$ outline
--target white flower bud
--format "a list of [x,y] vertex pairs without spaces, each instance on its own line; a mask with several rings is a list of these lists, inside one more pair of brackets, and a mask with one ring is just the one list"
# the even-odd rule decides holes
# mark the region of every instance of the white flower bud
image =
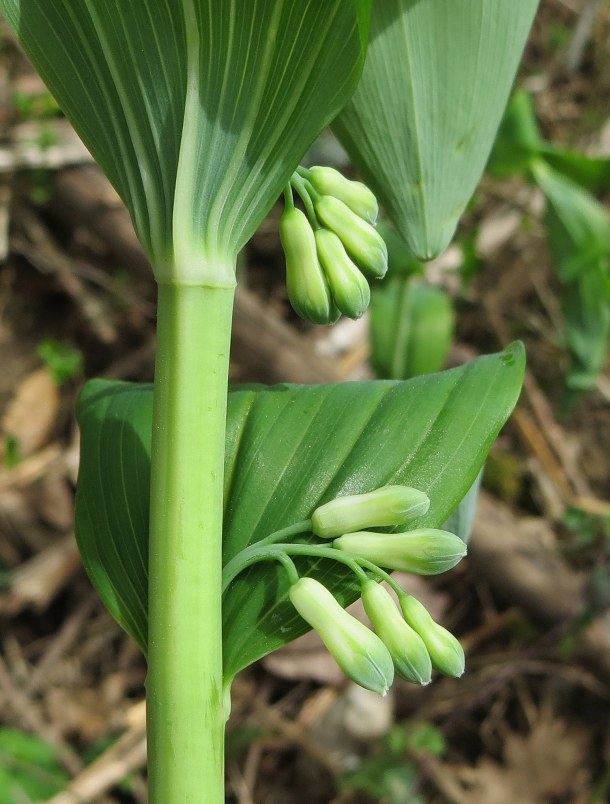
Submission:
[[448,676],[459,677],[463,674],[465,667],[465,658],[463,648],[455,636],[442,626],[434,621],[429,613],[421,603],[412,596],[403,596],[400,601],[402,610],[406,621],[419,635],[425,644],[435,669]]
[[430,501],[426,493],[410,487],[397,485],[388,485],[367,493],[338,497],[317,508],[312,515],[312,532],[322,538],[331,538],[367,527],[381,527],[402,525],[425,514],[429,509]]
[[366,612],[374,626],[377,633],[390,652],[397,673],[408,681],[425,685],[431,681],[431,660],[423,640],[418,634],[403,618],[390,594],[381,586],[372,579],[362,585],[362,599]]
[[455,535],[446,531],[427,528],[423,528],[401,533],[378,533],[365,531],[349,533],[335,540],[332,546],[351,555],[366,559],[379,566],[421,575],[432,575],[444,572],[455,566],[467,553],[466,544]]
[[290,599],[300,616],[314,628],[337,663],[344,673],[357,684],[382,695],[386,694],[393,681],[394,669],[391,656],[381,639],[363,624],[345,611],[329,591],[315,579],[304,577],[291,586],[289,593]]

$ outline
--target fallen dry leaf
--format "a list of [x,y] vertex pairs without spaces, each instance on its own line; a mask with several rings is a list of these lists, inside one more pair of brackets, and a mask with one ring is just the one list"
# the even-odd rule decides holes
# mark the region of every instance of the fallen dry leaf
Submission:
[[5,450],[5,439],[11,438],[16,440],[20,457],[27,457],[46,445],[50,439],[60,406],[60,395],[58,387],[47,368],[43,367],[29,373],[19,385],[0,422],[0,458]]
[[467,792],[466,799],[470,804],[547,804],[552,801],[585,804],[589,799],[589,772],[585,766],[590,749],[588,734],[573,723],[568,726],[564,720],[544,711],[529,733],[524,736],[511,731],[506,738],[503,753],[504,762],[500,764],[484,757],[473,769],[463,769],[458,773]]

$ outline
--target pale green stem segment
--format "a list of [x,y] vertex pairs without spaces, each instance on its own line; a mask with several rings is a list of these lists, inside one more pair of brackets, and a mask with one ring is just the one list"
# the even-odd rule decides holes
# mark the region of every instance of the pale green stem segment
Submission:
[[220,287],[181,286],[159,285],[157,352],[153,418],[149,579],[148,724],[149,795],[150,804],[221,804],[224,800],[224,728],[228,713],[223,695],[221,610],[223,482],[229,352],[234,288]]

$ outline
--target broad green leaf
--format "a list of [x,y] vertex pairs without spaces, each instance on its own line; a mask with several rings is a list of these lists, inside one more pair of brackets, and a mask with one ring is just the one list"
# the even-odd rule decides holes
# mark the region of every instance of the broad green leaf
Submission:
[[[341,108],[355,87],[364,58],[370,0],[332,0],[322,3],[305,0],[128,0],[0,0],[0,8],[60,105],[129,208],[138,234],[162,279],[172,275],[177,263],[192,281],[202,279],[197,268],[200,262],[234,256],[260,223],[312,141]],[[206,277],[226,282],[227,277]]]
[[572,356],[572,363],[566,380],[569,387],[582,390],[592,387],[607,358],[610,333],[610,215],[596,199],[570,179],[556,172],[543,161],[535,161],[532,175],[546,196],[547,205],[545,221],[554,267],[563,286],[562,307],[566,325],[566,342]]
[[[281,528],[309,517],[317,505],[342,494],[364,492],[389,483],[405,483],[426,491],[431,499],[431,511],[416,524],[441,526],[472,485],[489,448],[517,399],[523,372],[523,350],[517,344],[502,354],[484,357],[458,369],[405,382],[350,383],[325,386],[244,387],[232,390],[229,396],[225,475],[224,562],[229,561],[248,545]],[[147,553],[152,387],[94,379],[85,388],[79,404],[79,420],[82,431],[82,456],[77,498],[77,536],[87,571],[101,596],[115,618],[146,649],[147,617]],[[304,632],[307,627],[286,600],[287,586],[283,571],[268,563],[254,566],[235,579],[226,592],[224,602],[224,640],[225,672],[228,679],[253,661]],[[353,581],[343,568],[325,563],[316,568],[316,575],[346,602],[355,596]]]
[[332,126],[354,162],[378,196],[390,218],[418,257],[428,260],[443,251],[451,239],[460,216],[480,179],[497,131],[521,55],[539,0],[379,0],[373,3],[369,48],[363,74],[355,95]]

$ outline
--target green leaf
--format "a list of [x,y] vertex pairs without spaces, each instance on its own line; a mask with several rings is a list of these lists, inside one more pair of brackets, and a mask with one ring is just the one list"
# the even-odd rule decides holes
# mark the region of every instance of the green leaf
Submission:
[[[364,58],[370,0],[336,0],[320,3],[304,0],[251,0],[128,0],[0,0],[0,5],[19,40],[60,105],[129,208],[139,236],[162,279],[170,278],[177,263],[192,282],[202,279],[197,270],[199,262],[235,255],[263,219],[312,141],[341,108],[355,87]],[[211,275],[207,281],[230,279]]]
[[37,737],[14,729],[5,728],[0,730],[0,790],[2,794],[1,801],[10,804],[19,802],[38,801],[46,800],[62,790],[68,780],[68,776],[61,766],[53,747]]
[[552,168],[574,182],[592,192],[602,191],[610,187],[610,158],[588,156],[582,153],[557,148],[551,144],[547,144],[542,148],[540,153]]
[[565,337],[572,358],[566,378],[566,386],[580,392],[594,387],[598,376],[604,367],[608,356],[608,347],[610,339],[610,277],[608,273],[608,259],[593,261],[579,276],[578,281],[567,286],[562,294],[562,310],[566,326]]
[[363,75],[355,95],[332,126],[357,167],[379,198],[392,221],[416,255],[425,260],[440,254],[451,240],[458,221],[479,180],[492,146],[539,0],[387,0],[373,3],[369,49]]
[[610,254],[610,216],[604,207],[590,194],[581,188],[573,181],[553,170],[541,160],[537,160],[532,166],[533,177],[545,195],[547,201],[546,222],[552,254],[559,277],[563,283],[573,280],[592,262],[599,258]]
[[520,173],[527,173],[532,157],[538,155],[546,146],[541,138],[531,97],[525,90],[520,89],[513,94],[508,105],[498,132],[486,169],[490,173],[499,178],[505,178]]
[[[458,369],[405,382],[350,383],[325,386],[246,387],[232,390],[229,396],[225,475],[224,563],[238,554],[246,546],[283,527],[309,517],[317,505],[342,494],[364,492],[388,483],[404,483],[424,490],[431,499],[430,511],[415,524],[440,527],[470,488],[493,441],[515,403],[522,379],[524,360],[522,347],[515,345],[502,354],[480,358]],[[89,381],[79,401],[79,420],[82,432],[81,461],[76,513],[77,538],[87,570],[102,599],[120,624],[146,649],[147,621],[147,553],[152,387],[104,380]],[[272,563],[253,565],[233,581],[226,593],[224,603],[224,649],[226,678],[230,678],[242,668],[308,629],[285,598],[288,589],[284,572]],[[345,602],[357,596],[353,580],[343,567],[325,564],[316,568],[316,576]]]
[[505,112],[486,170],[498,178],[504,178],[520,173],[529,174],[531,163],[537,157],[542,157],[545,162],[557,172],[581,186],[593,192],[600,191],[610,186],[610,158],[588,156],[583,153],[563,149],[541,139],[531,95],[522,89],[518,89],[513,95]]

